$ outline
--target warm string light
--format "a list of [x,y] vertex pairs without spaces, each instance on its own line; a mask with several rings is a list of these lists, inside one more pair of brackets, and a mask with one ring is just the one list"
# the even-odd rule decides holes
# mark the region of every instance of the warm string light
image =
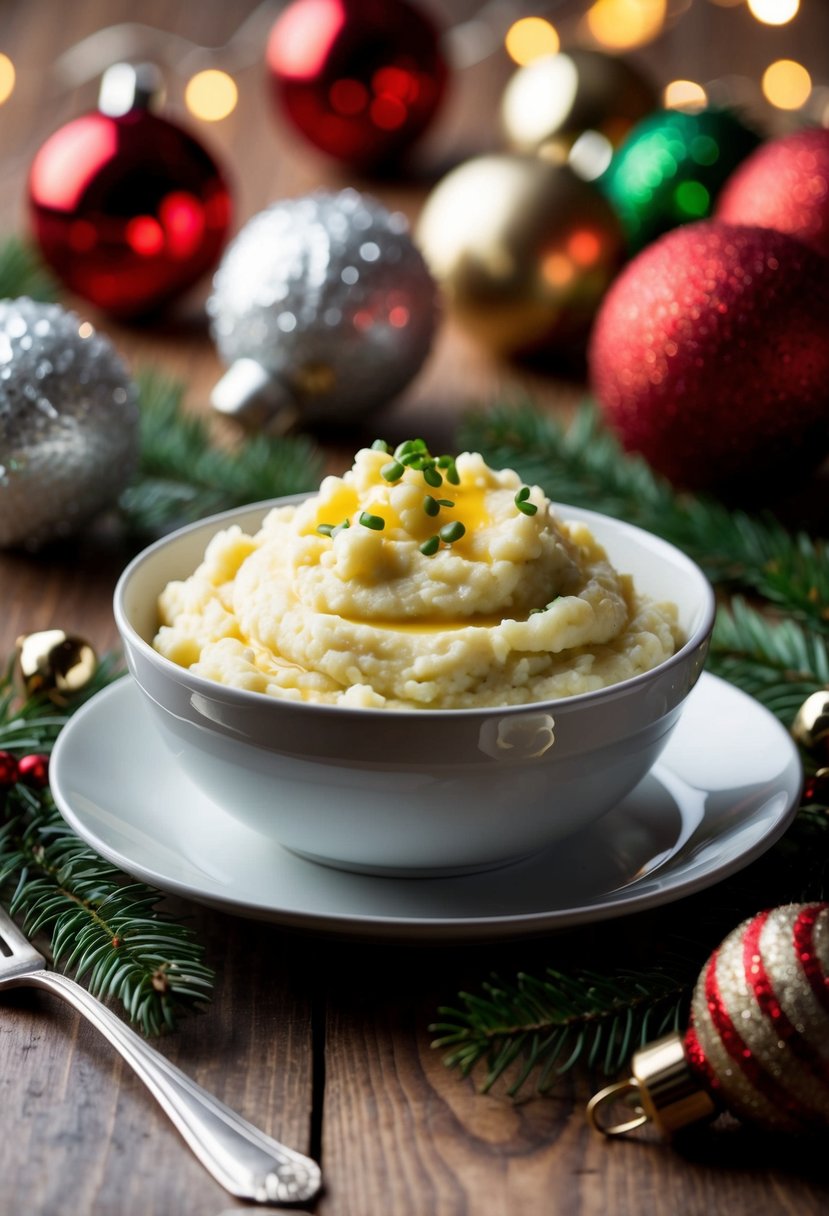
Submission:
[[666,108],[690,110],[704,108],[708,102],[706,91],[702,86],[695,82],[688,80],[674,80],[665,86],[663,97],[664,104]]
[[778,26],[785,24],[792,20],[798,13],[800,5],[800,0],[746,0],[747,6],[752,15],[759,21],[765,24]]
[[790,59],[780,59],[769,65],[763,74],[761,87],[765,98],[774,106],[783,110],[796,110],[801,108],[809,98],[812,88],[812,83],[810,75],[804,66]]
[[230,115],[235,108],[238,100],[238,90],[233,78],[221,70],[210,69],[199,72],[190,78],[185,89],[185,104],[192,115],[205,121],[212,122],[220,121]]
[[666,19],[667,7],[666,0],[594,0],[586,15],[587,28],[594,39],[605,47],[618,50],[631,49],[651,41],[661,33]]
[[0,105],[6,102],[13,92],[15,85],[16,75],[14,66],[11,60],[7,55],[0,53]]
[[530,16],[519,20],[511,25],[506,35],[505,44],[507,52],[513,61],[520,66],[524,66],[543,56],[556,54],[560,47],[560,38],[553,25],[543,18]]

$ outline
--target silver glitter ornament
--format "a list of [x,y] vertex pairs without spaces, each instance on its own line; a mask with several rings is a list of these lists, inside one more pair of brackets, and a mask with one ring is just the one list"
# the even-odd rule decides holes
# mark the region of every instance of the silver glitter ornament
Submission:
[[138,414],[136,390],[110,341],[96,333],[92,325],[58,305],[40,303],[24,298],[0,301],[0,546],[37,547],[47,541],[68,535],[116,497],[136,465],[138,453]]
[[211,400],[216,409],[254,427],[284,430],[295,422],[352,421],[388,402],[412,379],[428,354],[436,324],[437,287],[409,236],[406,219],[350,188],[336,194],[321,192],[274,204],[251,219],[231,243],[214,278],[214,290],[207,305],[219,354],[230,369],[215,387]]

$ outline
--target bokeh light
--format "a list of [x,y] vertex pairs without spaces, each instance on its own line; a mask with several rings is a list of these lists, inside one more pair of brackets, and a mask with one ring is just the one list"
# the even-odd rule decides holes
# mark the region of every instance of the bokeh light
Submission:
[[227,73],[214,69],[208,69],[195,74],[188,82],[185,91],[185,103],[189,111],[196,117],[206,121],[215,122],[224,119],[235,109],[238,98],[237,85]]
[[783,25],[790,21],[797,15],[800,5],[800,0],[747,0],[747,6],[752,15],[760,22],[770,25]]
[[707,105],[708,99],[705,89],[698,83],[688,80],[674,80],[665,86],[663,97],[665,108],[670,108],[691,110],[703,108]]
[[506,34],[505,45],[508,54],[517,65],[524,66],[543,56],[556,54],[560,46],[559,36],[553,25],[545,19],[537,17],[527,17],[514,22]]
[[587,27],[593,38],[607,48],[627,49],[642,45],[654,39],[662,30],[665,21],[667,4],[666,0],[595,0],[586,15]]
[[812,88],[811,77],[804,66],[793,60],[781,59],[769,65],[762,76],[762,91],[767,100],[777,108],[785,110],[796,110],[803,106],[808,99]]
[[16,75],[14,66],[11,60],[7,55],[0,53],[0,104],[6,102],[11,95],[15,86]]

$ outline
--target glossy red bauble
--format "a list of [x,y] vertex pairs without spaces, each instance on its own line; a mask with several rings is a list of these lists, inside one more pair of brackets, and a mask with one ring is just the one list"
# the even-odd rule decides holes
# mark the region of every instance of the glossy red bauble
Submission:
[[642,453],[652,466],[680,486],[754,498],[758,492],[768,500],[793,472],[803,473],[816,465],[829,449],[829,279],[826,260],[793,238],[775,230],[705,221],[674,230],[642,251],[618,276],[601,304],[591,337],[589,356],[592,383],[603,412],[627,449]]
[[20,758],[18,765],[18,778],[21,783],[33,789],[41,790],[47,788],[49,781],[49,755],[45,753],[33,753]]
[[777,229],[801,240],[820,253],[829,256],[829,130],[822,128],[801,130],[767,142],[750,155],[731,175],[718,199],[715,215],[724,222],[755,225]]
[[404,0],[293,0],[275,22],[268,40],[266,58],[271,87],[277,107],[315,147],[350,166],[365,169],[378,169],[398,161],[427,127],[444,93],[448,73],[435,28],[427,16]]
[[19,766],[18,761],[14,755],[6,750],[0,750],[0,792],[13,786],[17,781],[19,777]]
[[32,229],[44,259],[69,289],[115,317],[131,318],[151,313],[183,294],[217,263],[227,237],[231,211],[229,191],[223,173],[201,144],[177,125],[144,109],[136,108],[116,118],[96,111],[74,120],[53,133],[35,156],[29,175],[29,206]]

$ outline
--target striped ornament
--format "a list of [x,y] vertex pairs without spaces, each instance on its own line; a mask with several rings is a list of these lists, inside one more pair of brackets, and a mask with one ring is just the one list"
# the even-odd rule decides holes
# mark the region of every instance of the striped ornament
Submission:
[[771,1131],[814,1132],[829,1127],[829,903],[814,903],[782,906],[756,915],[737,927],[714,952],[699,977],[693,997],[691,1025],[685,1037],[686,1058],[714,1098],[735,1115]]

